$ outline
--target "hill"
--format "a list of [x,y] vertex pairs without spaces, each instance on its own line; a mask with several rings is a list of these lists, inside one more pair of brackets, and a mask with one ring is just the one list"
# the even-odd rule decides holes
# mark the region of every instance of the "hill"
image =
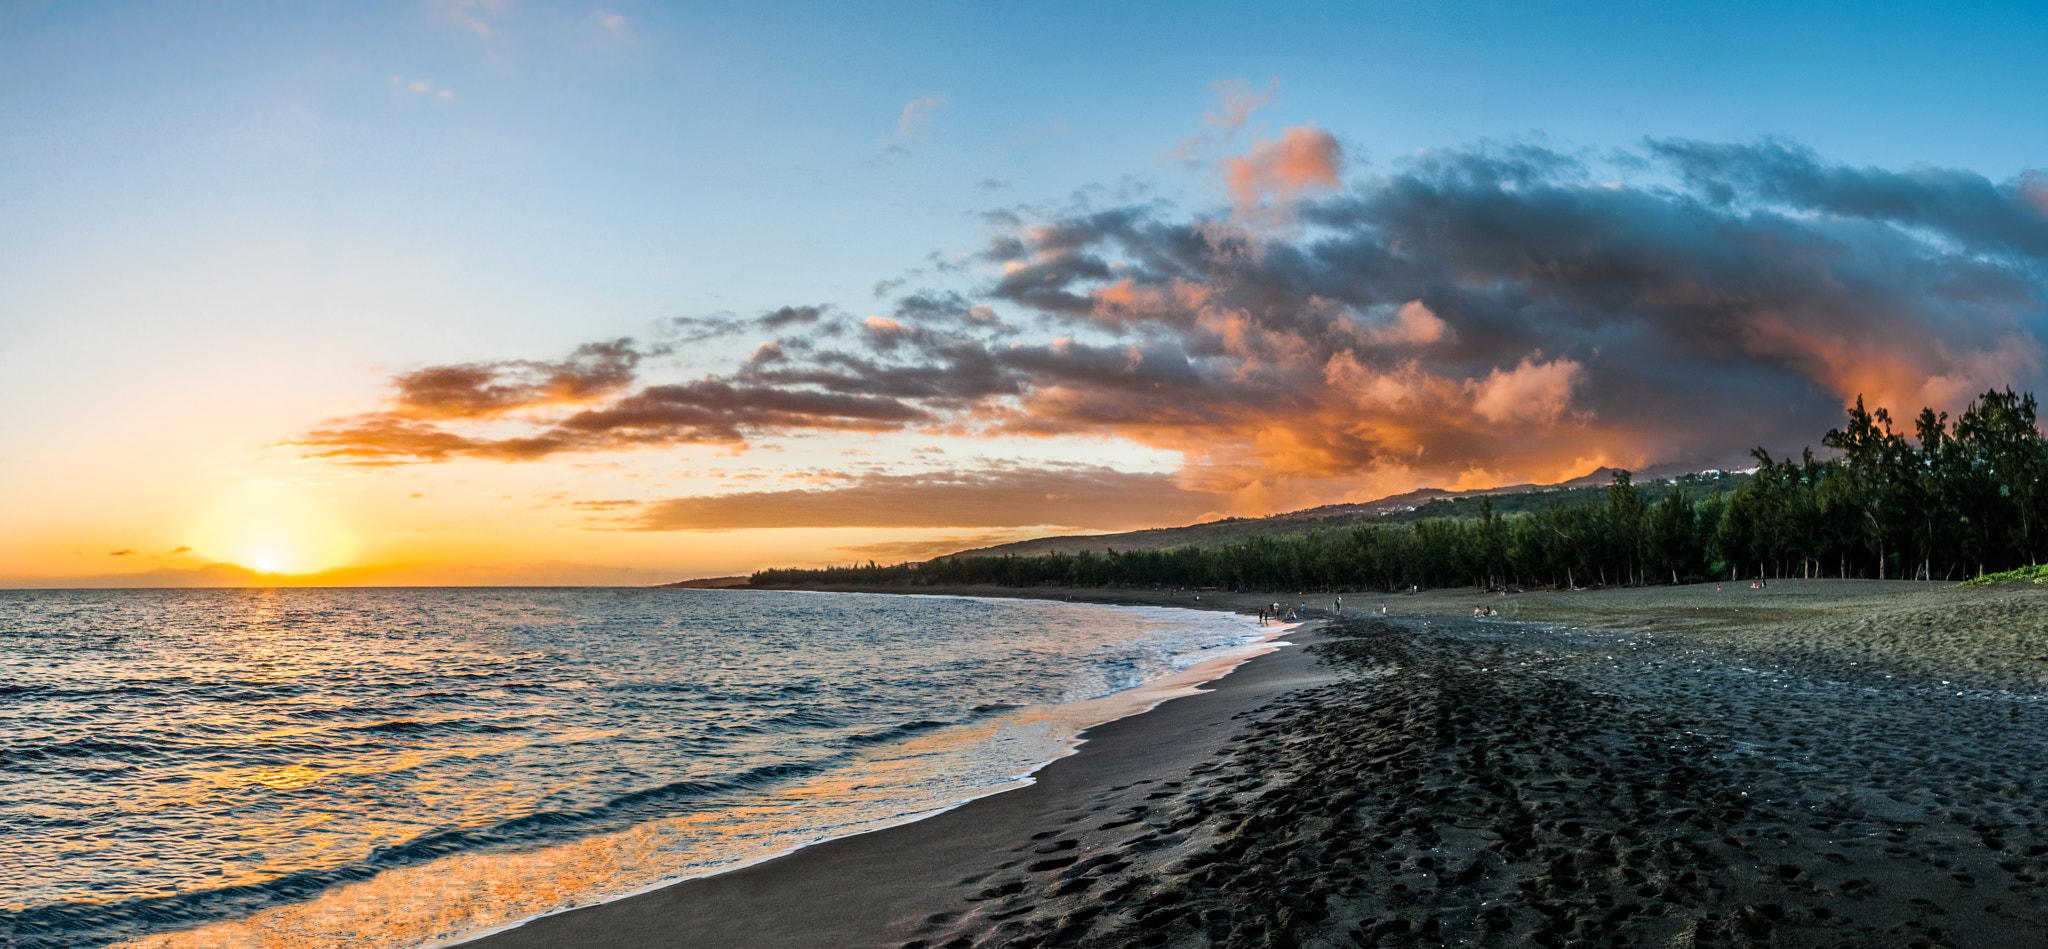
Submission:
[[[1554,484],[1525,484],[1460,491],[1424,488],[1371,501],[1328,505],[1255,518],[1228,518],[1193,525],[1104,534],[1052,536],[957,552],[951,557],[997,557],[1112,550],[1122,552],[1196,544],[1209,545],[1240,542],[1251,538],[1320,529],[1339,529],[1370,521],[1406,522],[1431,517],[1475,516],[1481,498],[1492,499],[1495,512],[1502,514],[1541,508],[1553,503],[1577,503],[1611,484],[1615,468],[1601,467],[1583,476]],[[1636,483],[1642,487],[1683,482],[1697,489],[1734,485],[1727,472],[1688,465],[1657,465],[1635,473]]]
[[749,576],[726,576],[691,579],[656,585],[656,588],[697,589],[721,589],[747,586],[749,580]]

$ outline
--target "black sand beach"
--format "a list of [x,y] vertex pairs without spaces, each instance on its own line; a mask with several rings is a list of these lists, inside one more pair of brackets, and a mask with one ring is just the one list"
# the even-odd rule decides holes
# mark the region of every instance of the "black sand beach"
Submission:
[[[1044,769],[1034,787],[984,799],[923,822],[814,847],[755,867],[541,920],[473,944],[480,946],[1715,946],[2036,946],[2048,944],[2048,834],[2041,808],[2048,781],[2048,633],[2037,589],[1818,581],[1718,593],[1708,586],[1484,598],[1468,592],[1389,598],[1390,615],[1333,620],[1299,647],[1254,660],[1202,693],[1094,730],[1080,753]],[[1210,595],[1203,607],[1245,607],[1261,598]],[[1500,616],[1475,620],[1472,605],[1494,605]]]

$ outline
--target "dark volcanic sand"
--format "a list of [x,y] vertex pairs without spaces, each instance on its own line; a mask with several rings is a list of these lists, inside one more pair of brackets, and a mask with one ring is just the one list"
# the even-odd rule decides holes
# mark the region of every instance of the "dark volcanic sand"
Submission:
[[1537,629],[1492,621],[1369,621],[1337,624],[1317,650],[1346,672],[1342,682],[1299,693],[1269,708],[1217,764],[1174,776],[1175,795],[1106,822],[1072,866],[992,877],[1024,888],[1006,896],[999,885],[963,898],[959,918],[922,935],[924,946],[954,945],[2003,946],[2048,946],[2047,855],[2039,793],[2048,786],[2048,708],[2035,696],[1903,678],[1903,673],[1815,660],[1767,665],[1689,637]]
[[[996,946],[2048,946],[2048,833],[2041,806],[2048,783],[2048,630],[2036,615],[2037,590],[1853,583],[1778,585],[1760,595],[1702,587],[1483,600],[1471,594],[1392,599],[1395,616],[1333,621],[1310,647],[1256,660],[1205,694],[1097,730],[1081,754],[1048,767],[1035,787],[986,799],[921,823],[815,847],[772,863],[531,924],[490,941],[495,946],[641,945]],[[1505,607],[1493,621],[1459,616],[1479,601]]]

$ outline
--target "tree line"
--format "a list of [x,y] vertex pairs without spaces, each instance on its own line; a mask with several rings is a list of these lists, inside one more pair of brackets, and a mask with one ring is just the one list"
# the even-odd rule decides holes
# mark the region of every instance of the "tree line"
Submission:
[[1898,430],[1886,409],[1867,410],[1860,396],[1844,424],[1821,438],[1833,456],[1774,459],[1761,447],[1752,452],[1758,466],[1745,476],[1689,477],[1661,485],[1638,485],[1624,470],[1597,496],[1502,516],[1483,498],[1472,515],[1389,521],[1147,550],[946,557],[912,563],[760,571],[750,578],[755,586],[828,585],[906,586],[988,584],[1004,586],[1186,587],[1276,591],[1395,590],[1416,587],[1534,588],[1800,577],[1956,580],[2038,563],[2048,532],[2048,446],[2038,427],[2035,397],[2008,389],[1985,392],[1957,418],[1923,408],[1909,434]]

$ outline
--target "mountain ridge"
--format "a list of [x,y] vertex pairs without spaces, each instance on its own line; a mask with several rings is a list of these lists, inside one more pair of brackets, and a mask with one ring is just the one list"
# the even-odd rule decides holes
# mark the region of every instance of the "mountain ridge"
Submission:
[[[1345,527],[1358,522],[1413,511],[1433,501],[1530,494],[1603,487],[1611,483],[1615,468],[1603,465],[1584,475],[1552,484],[1522,484],[1460,490],[1426,487],[1369,501],[1332,504],[1252,518],[1234,517],[1188,525],[1113,533],[1048,536],[955,552],[944,557],[1032,556],[1038,554],[1112,550],[1122,552],[1201,542],[1213,543],[1239,541],[1266,534],[1286,533],[1309,527]],[[1717,474],[1727,469],[1698,464],[1661,464],[1630,472],[1638,483],[1663,482],[1690,475]]]

